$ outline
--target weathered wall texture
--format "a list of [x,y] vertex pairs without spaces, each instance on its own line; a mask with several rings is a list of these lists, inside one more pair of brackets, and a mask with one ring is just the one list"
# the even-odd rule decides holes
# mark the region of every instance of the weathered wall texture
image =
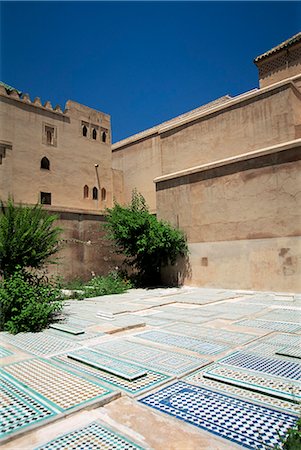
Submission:
[[[0,165],[0,198],[6,199],[10,195],[18,202],[33,204],[40,200],[40,192],[51,193],[51,204],[61,208],[101,211],[112,202],[111,144],[110,146],[110,117],[106,115],[74,102],[67,101],[65,113],[55,111],[20,99],[17,94],[7,94],[4,88],[1,88],[0,103],[1,143],[10,143],[12,148],[8,150]],[[92,139],[90,128],[88,138],[82,135],[82,122],[98,127],[97,140]],[[45,133],[45,125],[54,128],[55,132],[54,144],[47,144]],[[50,170],[41,169],[41,160],[45,155],[50,162]],[[101,141],[100,133],[102,129],[108,130],[108,138],[106,144]],[[99,190],[98,200],[92,200],[92,190],[94,186]],[[89,187],[89,197],[84,199],[83,190],[84,184]],[[101,188],[106,188],[106,200],[101,200]]]
[[90,279],[92,275],[105,275],[121,264],[121,257],[115,254],[112,243],[105,238],[105,232],[102,227],[105,220],[104,216],[85,214],[58,212],[59,219],[55,223],[63,229],[62,238],[62,248],[56,256],[58,264],[48,266],[49,273],[62,276],[66,280],[71,280],[77,278],[85,280]]
[[[151,136],[148,138],[140,141],[129,146],[123,147],[123,150],[114,150],[112,155],[113,161],[113,169],[117,169],[123,173],[123,199],[125,203],[130,202],[133,189],[135,188],[144,195],[151,212],[156,212],[156,202],[155,191],[153,181],[155,177],[161,174],[161,165],[160,142],[156,136]],[[114,195],[116,190],[118,191],[118,181],[114,177]]]
[[[187,234],[190,251],[190,276],[184,281],[205,286],[227,287],[264,290],[297,291],[301,289],[301,247],[300,243],[301,227],[301,161],[301,146],[296,148],[218,168],[159,182],[157,186],[158,215],[183,229]],[[173,268],[166,276],[176,277],[178,268]]]

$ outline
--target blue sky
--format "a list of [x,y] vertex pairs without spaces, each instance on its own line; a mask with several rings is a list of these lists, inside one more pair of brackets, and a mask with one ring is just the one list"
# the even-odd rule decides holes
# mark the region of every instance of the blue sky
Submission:
[[94,2],[1,2],[1,79],[34,97],[39,96],[43,102],[50,100],[54,107],[58,102],[63,107],[67,99],[71,99],[110,114],[112,119],[113,141],[119,140],[190,110],[225,94],[236,95],[258,86],[257,70],[252,61],[255,57],[300,31],[301,17],[301,2],[225,2]]

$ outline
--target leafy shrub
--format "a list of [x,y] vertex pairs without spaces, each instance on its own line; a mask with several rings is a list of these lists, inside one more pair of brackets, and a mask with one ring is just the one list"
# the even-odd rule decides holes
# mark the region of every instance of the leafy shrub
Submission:
[[6,277],[14,273],[16,267],[26,268],[27,267],[38,268],[42,267],[46,260],[58,251],[59,245],[59,237],[61,229],[53,225],[57,217],[54,215],[50,215],[47,211],[43,210],[41,205],[29,206],[19,206],[15,205],[12,199],[9,199],[6,206],[1,203],[0,222],[0,274]]
[[0,282],[0,308],[1,312],[0,325],[0,330],[6,330],[14,334],[20,332],[27,331],[36,332],[45,328],[55,314],[62,309],[62,303],[60,289],[55,280],[49,280],[42,276],[34,276],[26,273],[19,266],[14,273]]
[[74,285],[73,282],[68,283],[68,286],[76,286],[70,289],[76,289],[72,296],[72,298],[82,299],[87,298],[106,295],[117,294],[123,293],[132,287],[130,282],[121,276],[116,272],[112,272],[105,276],[100,276],[92,278],[90,281],[85,283],[76,279]]
[[281,445],[276,447],[276,449],[289,450],[300,450],[301,448],[301,418],[299,418],[296,423],[296,425],[288,430],[286,436],[283,438],[281,438]]
[[145,284],[155,284],[160,282],[160,275],[161,267],[170,264],[174,264],[178,255],[185,256],[188,252],[186,240],[182,231],[174,228],[167,222],[160,220],[150,213],[142,195],[133,190],[132,200],[131,204],[124,207],[116,203],[112,209],[108,209],[107,222],[105,225],[108,231],[108,237],[116,243],[117,251],[124,254],[127,258],[127,262],[138,270],[141,281]]

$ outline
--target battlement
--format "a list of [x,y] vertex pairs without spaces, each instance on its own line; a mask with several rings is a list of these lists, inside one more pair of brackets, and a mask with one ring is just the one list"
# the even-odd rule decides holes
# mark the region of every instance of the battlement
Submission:
[[7,83],[0,82],[0,97],[5,97],[12,100],[25,104],[30,105],[39,109],[57,114],[61,116],[68,116],[76,114],[80,114],[81,116],[85,116],[90,119],[99,121],[104,120],[106,124],[110,122],[110,115],[104,113],[96,110],[89,107],[73,101],[69,100],[68,99],[63,110],[58,103],[54,108],[49,100],[48,100],[43,104],[40,97],[36,97],[32,101],[28,93],[23,93],[13,87],[6,84]]

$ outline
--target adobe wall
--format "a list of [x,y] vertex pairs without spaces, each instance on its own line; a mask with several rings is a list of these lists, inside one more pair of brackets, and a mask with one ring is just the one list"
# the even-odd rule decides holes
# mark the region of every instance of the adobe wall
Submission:
[[[136,188],[138,192],[142,193],[146,200],[151,212],[156,212],[156,199],[153,179],[161,174],[161,161],[160,142],[156,135],[144,139],[119,149],[113,150],[112,157],[113,169],[123,172],[123,200],[126,204],[130,202],[133,189]],[[114,177],[114,193],[119,191],[118,184],[121,180]]]
[[[12,148],[8,150],[0,165],[0,198],[6,199],[10,195],[14,197],[15,201],[30,204],[34,204],[39,201],[40,192],[51,193],[51,204],[57,207],[99,211],[112,204],[112,184],[110,130],[110,120],[109,116],[86,107],[75,102],[67,101],[65,113],[58,109],[53,110],[49,102],[42,106],[38,98],[32,103],[28,97],[20,98],[15,92],[7,94],[4,88],[1,88],[0,103],[1,143],[6,142],[10,143]],[[97,125],[99,133],[96,140],[92,139],[91,135],[84,137],[82,133],[82,122],[93,124]],[[55,138],[53,144],[47,144],[45,133],[45,126],[52,127],[55,131]],[[41,159],[45,156],[50,160],[50,170],[41,169]],[[100,138],[101,129],[108,129],[108,138],[106,143],[102,142]],[[83,185],[88,185],[90,190],[88,199],[83,197]],[[92,190],[94,186],[99,190],[98,200],[92,200]],[[100,188],[106,188],[106,200],[102,202]]]
[[153,179],[162,175],[172,173],[195,166],[253,151],[276,144],[292,140],[301,135],[301,94],[292,82],[284,82],[273,87],[248,93],[233,99],[228,99],[224,104],[218,105],[210,111],[204,111],[194,121],[191,116],[186,122],[181,118],[176,118],[165,125],[156,127],[156,133],[139,140],[139,135],[125,146],[122,142],[114,144],[112,153],[113,167],[123,171],[124,187],[124,201],[129,203],[132,191],[135,187],[143,194],[152,211],[156,208],[155,186],[151,184]]
[[62,248],[54,258],[58,258],[58,264],[54,264],[48,265],[49,273],[61,276],[68,281],[77,278],[85,280],[90,279],[93,274],[98,275],[106,275],[117,267],[121,265],[122,258],[114,253],[114,250],[111,242],[105,239],[105,231],[101,228],[105,221],[104,216],[84,213],[76,213],[60,212],[52,211],[60,217],[55,224],[63,229],[62,237]]
[[[216,287],[298,292],[301,288],[301,197],[300,193],[301,179],[301,141],[298,146],[279,152],[239,161],[222,164],[218,167],[205,169],[171,179],[157,182],[157,194],[158,216],[183,229],[188,238],[190,253],[190,273],[185,280],[186,284]],[[165,270],[166,279],[181,277],[179,266]]]

